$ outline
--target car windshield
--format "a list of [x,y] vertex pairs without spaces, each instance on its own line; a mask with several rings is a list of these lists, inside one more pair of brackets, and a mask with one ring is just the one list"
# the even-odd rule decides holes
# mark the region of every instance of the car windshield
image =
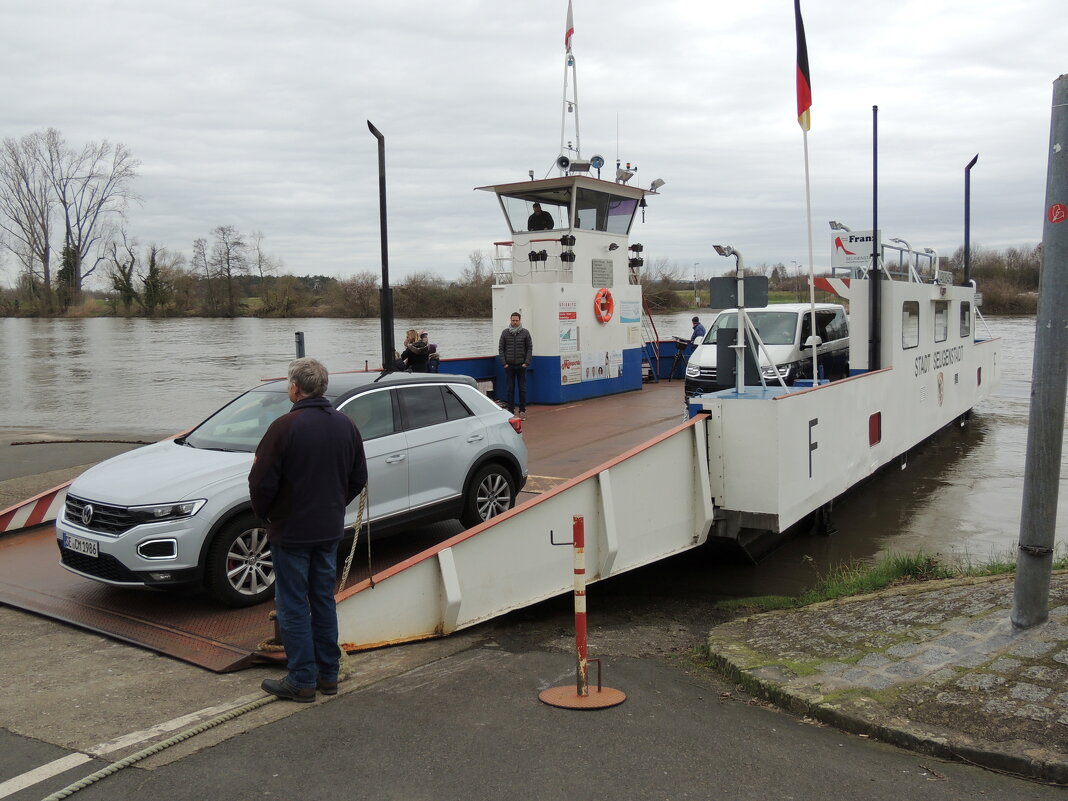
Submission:
[[[761,340],[767,345],[788,345],[793,343],[797,324],[797,312],[780,312],[762,311],[760,312],[747,312],[750,321],[755,325]],[[715,344],[716,340],[716,332],[721,328],[728,329],[737,327],[737,312],[726,312],[719,315],[710,328],[703,342]]]
[[180,442],[201,449],[254,452],[270,424],[293,408],[287,394],[285,383],[280,383],[269,389],[265,388],[249,391],[229,403],[201,424]]

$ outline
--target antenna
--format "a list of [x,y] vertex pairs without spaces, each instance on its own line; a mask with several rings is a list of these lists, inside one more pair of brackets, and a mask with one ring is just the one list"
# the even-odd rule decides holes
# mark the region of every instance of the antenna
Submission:
[[[566,158],[569,164],[573,161],[581,161],[581,151],[579,129],[579,107],[578,100],[576,64],[572,48],[572,41],[574,30],[572,7],[569,1],[565,31],[565,51],[560,150],[560,156],[562,160]],[[566,137],[568,115],[573,115],[573,145]],[[559,169],[566,170],[566,164]],[[569,91],[569,70],[570,74],[570,94]]]

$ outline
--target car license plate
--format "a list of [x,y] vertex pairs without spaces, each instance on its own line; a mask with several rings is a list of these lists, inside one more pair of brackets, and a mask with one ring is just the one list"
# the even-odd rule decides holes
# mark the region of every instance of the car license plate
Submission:
[[63,536],[63,548],[94,558],[99,556],[98,545],[96,541],[74,536],[64,533]]

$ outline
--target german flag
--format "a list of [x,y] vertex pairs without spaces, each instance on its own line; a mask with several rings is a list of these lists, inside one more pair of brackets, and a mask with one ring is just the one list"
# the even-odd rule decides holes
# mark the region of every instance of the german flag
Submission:
[[794,0],[797,49],[797,65],[796,70],[798,122],[805,131],[810,130],[810,112],[812,100],[806,39],[800,7],[800,0]]

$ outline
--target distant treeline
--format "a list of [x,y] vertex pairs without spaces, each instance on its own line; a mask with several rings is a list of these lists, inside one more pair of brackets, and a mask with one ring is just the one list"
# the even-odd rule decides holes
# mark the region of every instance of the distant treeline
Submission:
[[[108,291],[86,291],[80,304],[49,313],[39,304],[39,296],[24,284],[0,291],[0,316],[95,316],[210,317],[228,316],[377,318],[380,314],[381,276],[371,271],[348,277],[275,275],[267,270],[219,271],[185,266],[181,260],[164,259],[151,250],[143,255],[144,270],[125,269],[118,251],[108,274],[113,287]],[[469,265],[456,280],[446,280],[429,271],[412,274],[392,286],[395,316],[445,319],[491,317],[491,288],[497,279],[487,257],[479,250],[468,255]],[[971,274],[983,296],[982,311],[986,314],[1036,314],[1042,253],[1041,246],[1000,251],[972,248]],[[642,273],[643,296],[654,313],[666,313],[692,307],[694,281],[685,275],[685,269],[660,259]],[[747,268],[746,273],[768,275],[772,291],[794,293],[797,300],[807,300],[807,270],[800,265],[791,269],[779,264]],[[939,268],[953,272],[956,284],[963,280],[963,248],[951,257],[942,257]],[[698,293],[703,307],[708,303],[707,282],[701,282]]]

